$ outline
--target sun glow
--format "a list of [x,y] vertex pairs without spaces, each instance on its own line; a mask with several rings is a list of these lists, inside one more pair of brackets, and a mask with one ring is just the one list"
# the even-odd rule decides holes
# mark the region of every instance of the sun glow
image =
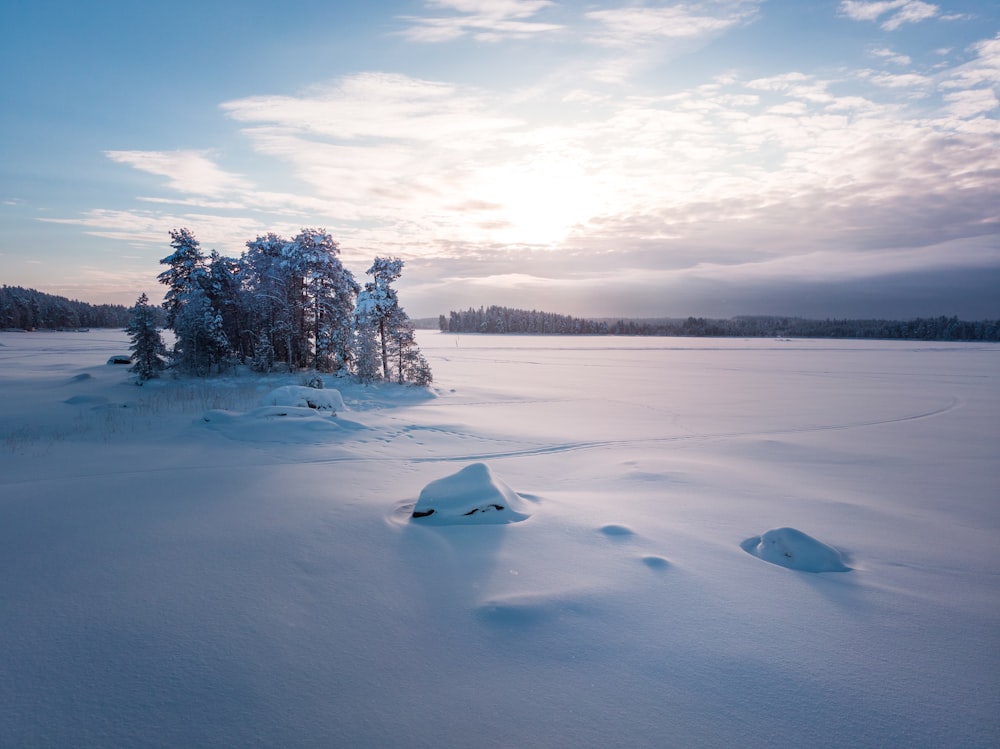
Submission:
[[490,241],[545,245],[557,244],[566,238],[574,226],[582,224],[601,211],[602,200],[597,180],[576,162],[563,158],[541,158],[526,164],[506,164],[488,169],[477,176],[472,192],[484,208],[470,213],[469,224],[473,233]]

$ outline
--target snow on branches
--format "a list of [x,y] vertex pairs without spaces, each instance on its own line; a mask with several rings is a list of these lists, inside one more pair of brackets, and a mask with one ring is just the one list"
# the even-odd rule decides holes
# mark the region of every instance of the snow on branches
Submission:
[[412,325],[391,285],[400,276],[404,262],[396,258],[376,258],[367,273],[372,278],[362,288],[339,260],[340,247],[324,229],[304,229],[290,241],[271,232],[246,243],[247,249],[238,259],[226,258],[213,251],[207,259],[189,229],[170,231],[172,253],[160,261],[169,267],[157,277],[167,288],[164,304],[170,326],[177,336],[171,363],[184,372],[206,374],[238,361],[262,372],[276,367],[350,373],[367,382],[381,380],[428,385],[432,374],[416,343]]

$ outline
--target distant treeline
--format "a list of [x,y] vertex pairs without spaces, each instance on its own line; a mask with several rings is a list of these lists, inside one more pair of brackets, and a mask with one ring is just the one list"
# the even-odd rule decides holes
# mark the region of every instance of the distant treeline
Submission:
[[0,289],[0,329],[22,329],[27,330],[44,329],[111,328],[124,328],[129,316],[129,309],[122,305],[95,305],[20,287],[3,285]]
[[737,337],[853,338],[950,341],[1000,341],[1000,320],[963,321],[955,317],[919,318],[907,321],[834,319],[814,320],[791,317],[759,316],[744,316],[727,319],[712,319],[689,317],[683,320],[595,320],[537,311],[494,306],[470,309],[439,316],[439,330],[459,333],[518,334]]

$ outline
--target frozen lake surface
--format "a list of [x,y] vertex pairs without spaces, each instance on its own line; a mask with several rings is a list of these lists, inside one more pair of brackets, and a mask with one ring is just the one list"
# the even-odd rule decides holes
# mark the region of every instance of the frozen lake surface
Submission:
[[[274,396],[304,382],[302,374],[154,381],[137,388],[108,357],[127,352],[127,338],[117,330],[85,333],[0,333],[0,746],[757,747],[1000,746],[1000,349],[998,345],[867,341],[455,336],[420,330],[420,342],[436,376],[430,391],[325,378],[332,408],[306,409]],[[441,512],[432,524],[410,518],[418,501]]]

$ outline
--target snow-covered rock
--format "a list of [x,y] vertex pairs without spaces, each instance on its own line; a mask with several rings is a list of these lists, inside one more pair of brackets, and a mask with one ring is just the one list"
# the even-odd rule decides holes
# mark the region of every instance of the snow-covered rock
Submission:
[[770,563],[805,572],[816,572],[847,571],[851,568],[845,566],[841,552],[794,528],[783,527],[770,530],[761,535],[749,538],[741,543],[741,548],[753,555]]
[[494,476],[485,463],[473,463],[453,474],[427,484],[421,492],[410,518],[420,523],[435,524],[501,524],[522,521],[531,515],[525,511],[523,500],[502,481]]
[[308,408],[320,410],[328,410],[336,412],[347,410],[340,392],[334,389],[319,389],[302,386],[290,386],[278,387],[263,397],[260,402],[260,406],[282,406]]

